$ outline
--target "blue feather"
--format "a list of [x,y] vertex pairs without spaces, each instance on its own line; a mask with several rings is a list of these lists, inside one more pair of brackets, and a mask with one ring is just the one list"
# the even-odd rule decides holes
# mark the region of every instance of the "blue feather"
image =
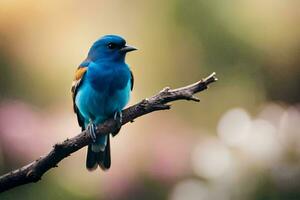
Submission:
[[[90,121],[97,125],[102,123],[107,119],[113,116],[117,112],[121,111],[125,107],[129,100],[130,96],[130,92],[132,87],[131,74],[129,67],[125,62],[125,56],[127,52],[120,51],[125,47],[125,40],[119,36],[109,35],[103,37],[94,43],[89,52],[88,57],[81,65],[87,66],[87,71],[81,81],[81,84],[77,91],[75,99],[75,103],[83,119],[86,128]],[[109,146],[109,136],[102,136],[96,139],[96,142],[89,147],[88,153],[87,168],[93,169],[97,159],[101,159],[99,165],[103,164],[103,159],[108,152],[104,152]],[[109,168],[110,164],[110,156],[109,158],[109,166],[103,168]],[[96,155],[100,152],[99,156]]]

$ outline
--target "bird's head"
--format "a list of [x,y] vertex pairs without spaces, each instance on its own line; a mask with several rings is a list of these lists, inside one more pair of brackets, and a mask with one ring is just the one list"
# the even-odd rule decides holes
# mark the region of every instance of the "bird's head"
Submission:
[[106,35],[97,40],[92,46],[89,51],[88,56],[91,60],[95,61],[99,60],[120,61],[124,61],[126,53],[130,52],[131,51],[137,50],[136,48],[129,46],[126,45],[126,41],[121,37],[116,35]]

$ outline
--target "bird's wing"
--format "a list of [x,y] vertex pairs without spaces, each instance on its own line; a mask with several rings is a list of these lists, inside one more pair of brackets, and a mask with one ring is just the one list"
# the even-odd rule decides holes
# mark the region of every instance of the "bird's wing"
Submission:
[[133,89],[134,83],[134,77],[132,71],[130,71],[131,77],[130,76],[131,86],[131,91]]
[[79,88],[83,78],[87,70],[87,66],[84,66],[80,65],[77,69],[75,73],[75,76],[73,81],[72,84],[71,93],[72,91],[73,107],[75,113],[76,113],[79,126],[83,129],[84,129],[84,122],[83,118],[80,113],[76,105],[75,100],[77,94],[78,88]]

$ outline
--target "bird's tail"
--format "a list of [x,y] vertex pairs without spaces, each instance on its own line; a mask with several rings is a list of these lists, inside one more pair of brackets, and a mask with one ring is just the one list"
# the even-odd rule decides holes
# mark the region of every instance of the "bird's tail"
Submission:
[[92,144],[89,144],[88,147],[86,163],[86,168],[91,171],[96,169],[98,165],[99,165],[102,170],[106,170],[110,168],[111,164],[110,147],[110,136],[108,135],[104,135],[106,136],[101,136],[97,138],[96,142]]

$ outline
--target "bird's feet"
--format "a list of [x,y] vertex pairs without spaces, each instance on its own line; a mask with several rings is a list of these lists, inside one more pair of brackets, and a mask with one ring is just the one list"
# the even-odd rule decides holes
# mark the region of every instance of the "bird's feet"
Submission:
[[96,142],[96,135],[97,127],[91,120],[87,127],[88,133],[90,134],[90,138],[91,137],[93,142]]
[[122,124],[123,117],[122,115],[122,111],[116,111],[114,115],[114,119],[117,125],[117,130],[111,134],[113,135],[111,136],[116,136],[119,132],[121,128]]

